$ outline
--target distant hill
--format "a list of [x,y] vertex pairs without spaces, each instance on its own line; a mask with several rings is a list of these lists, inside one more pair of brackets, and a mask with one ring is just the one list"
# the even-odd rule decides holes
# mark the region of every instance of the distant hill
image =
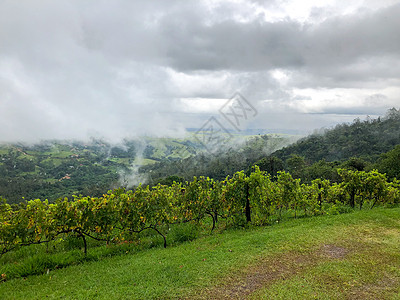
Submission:
[[175,180],[187,180],[195,176],[207,176],[220,180],[237,171],[248,170],[251,165],[257,164],[264,170],[275,176],[279,170],[285,170],[291,172],[295,177],[308,181],[318,178],[324,178],[334,180],[338,180],[336,169],[340,167],[360,169],[379,166],[373,164],[385,153],[391,150],[400,143],[400,111],[392,107],[383,118],[372,119],[368,118],[364,121],[357,119],[350,124],[340,124],[331,129],[318,130],[313,134],[300,139],[294,143],[295,139],[288,136],[260,135],[248,140],[245,144],[235,147],[227,147],[222,151],[209,155],[203,153],[180,160],[164,160],[152,165],[147,165],[140,168],[139,173],[150,175],[150,182],[168,184]]
[[370,161],[376,160],[381,154],[393,149],[396,145],[400,144],[400,111],[392,107],[384,117],[375,119],[368,119],[364,121],[357,119],[351,124],[340,124],[331,129],[315,133],[300,140],[293,144],[275,152],[272,155],[284,161],[293,155],[303,156],[308,163],[313,163],[323,159],[327,161],[343,161],[355,157],[363,158]]
[[190,180],[195,176],[207,176],[219,180],[238,171],[246,169],[253,163],[263,157],[270,154],[279,149],[292,143],[300,138],[300,136],[284,134],[270,134],[266,135],[257,135],[248,137],[244,139],[240,135],[228,144],[218,145],[222,148],[214,152],[203,151],[195,155],[192,155],[182,159],[165,159],[154,164],[143,166],[139,168],[139,174],[147,174],[150,184],[155,184],[159,182],[165,184],[171,183],[172,179]]
[[[0,195],[12,203],[22,202],[22,197],[29,199],[40,198],[52,201],[58,198],[78,194],[98,196],[104,193],[109,189],[121,186],[129,187],[142,183],[155,184],[159,183],[168,184],[174,181],[189,180],[196,176],[208,176],[219,180],[237,171],[246,170],[255,163],[272,174],[283,169],[290,171],[295,177],[310,180],[321,177],[334,180],[337,175],[335,168],[345,166],[359,169],[366,168],[365,161],[369,162],[370,167],[376,167],[390,174],[390,177],[399,177],[400,167],[392,167],[400,148],[393,152],[387,153],[400,143],[400,111],[394,108],[389,110],[383,118],[362,120],[356,119],[352,124],[341,124],[329,130],[322,130],[299,140],[299,136],[283,134],[254,135],[248,136],[228,133],[233,139],[218,144],[223,147],[212,152],[204,146],[194,132],[182,139],[145,137],[133,140],[126,140],[117,145],[98,140],[87,142],[75,142],[49,141],[35,145],[14,144],[0,145]],[[381,158],[385,152],[387,158]],[[361,161],[353,160],[360,157]]]
[[23,196],[27,199],[39,198],[52,200],[74,194],[100,195],[109,189],[120,186],[123,182],[121,174],[130,174],[139,167],[148,164],[152,164],[165,158],[174,159],[185,158],[188,154],[200,151],[200,144],[187,139],[159,138],[144,137],[136,140],[126,140],[117,145],[110,144],[101,140],[93,140],[86,142],[48,141],[33,145],[20,144],[0,144],[0,196],[4,197],[11,203],[21,201]]
[[[145,137],[123,141],[118,145],[95,139],[86,142],[70,141],[48,141],[33,145],[20,144],[6,144],[0,145],[0,196],[7,199],[9,203],[16,203],[26,199],[42,198],[52,201],[60,197],[82,194],[86,195],[99,196],[111,189],[121,186],[132,186],[141,183],[152,183],[158,172],[148,173],[148,171],[167,165],[173,165],[177,162],[191,164],[184,170],[192,168],[192,177],[202,171],[198,166],[199,160],[192,157],[202,157],[206,161],[212,161],[202,142],[192,132],[184,138],[167,138]],[[257,151],[258,155],[270,153],[294,140],[292,136],[280,136],[270,135],[267,144],[256,142],[265,138],[241,135],[232,137],[234,138],[224,146],[240,148],[242,152],[235,154],[247,157],[253,157],[248,153]],[[167,169],[167,173],[163,173],[159,178],[181,173]],[[236,164],[228,162],[226,166],[230,172]],[[253,140],[250,144],[252,150],[247,149],[249,140]],[[240,158],[241,161],[248,163],[247,159]],[[267,150],[267,146],[273,147]]]

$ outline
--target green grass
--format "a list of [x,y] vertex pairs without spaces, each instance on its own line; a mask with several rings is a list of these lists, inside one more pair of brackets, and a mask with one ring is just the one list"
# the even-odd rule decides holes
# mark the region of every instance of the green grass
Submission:
[[[398,246],[400,241],[400,222],[387,222],[389,219],[377,219],[371,222],[349,226],[338,240],[335,236],[330,242],[350,251],[343,257],[320,260],[315,264],[291,277],[273,282],[269,285],[256,291],[251,298],[256,299],[373,299],[400,299],[399,289],[400,285],[400,255]],[[349,230],[354,231],[351,235]]]
[[[233,289],[237,283],[242,281],[258,271],[273,266],[277,267],[277,275],[284,275],[285,279],[278,276],[257,287],[241,298],[290,299],[337,299],[361,297],[399,299],[400,257],[400,208],[367,210],[359,211],[349,214],[292,220],[261,228],[228,230],[221,233],[217,233],[163,249],[158,246],[154,248],[121,255],[107,256],[61,269],[53,270],[47,274],[9,280],[0,284],[0,299],[41,299],[45,298],[94,299],[143,299],[166,298],[212,298]],[[347,251],[345,256],[340,258],[331,258],[321,255],[322,247],[327,244],[340,246]],[[184,227],[173,233],[178,244],[180,235],[185,240],[193,239]],[[279,265],[293,267],[279,273]],[[94,248],[88,252],[101,251]]]

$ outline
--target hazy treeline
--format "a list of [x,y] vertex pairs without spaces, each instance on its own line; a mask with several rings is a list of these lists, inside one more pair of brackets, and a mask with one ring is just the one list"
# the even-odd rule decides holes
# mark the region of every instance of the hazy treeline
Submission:
[[102,141],[95,140],[87,144],[81,143],[62,144],[55,142],[31,146],[17,145],[7,148],[0,148],[0,195],[15,203],[22,201],[22,197],[29,199],[39,198],[54,201],[60,197],[75,195],[85,195],[100,196],[110,189],[121,186],[130,187],[140,183],[154,185],[159,183],[171,185],[173,181],[182,182],[197,176],[205,176],[217,180],[222,180],[227,176],[241,170],[249,173],[252,165],[256,164],[262,169],[270,174],[274,181],[278,171],[289,171],[294,178],[299,178],[308,183],[317,178],[328,179],[332,182],[339,182],[337,168],[343,168],[361,171],[368,171],[375,169],[387,174],[389,179],[400,176],[399,156],[400,134],[400,111],[393,108],[382,118],[361,121],[357,119],[351,124],[341,124],[332,129],[317,133],[303,139],[289,146],[290,137],[275,135],[255,136],[233,147],[231,143],[221,151],[212,154],[200,150],[201,144],[186,140],[150,139],[146,142],[134,141],[125,141],[120,145],[112,145]]
[[[348,168],[358,170],[371,170],[375,168],[383,172],[387,172],[392,177],[398,176],[399,168],[394,160],[392,166],[387,163],[386,156],[394,156],[396,153],[390,152],[396,145],[400,145],[400,111],[392,107],[384,117],[375,119],[367,118],[364,122],[357,119],[351,124],[339,124],[334,128],[316,133],[302,139],[289,146],[268,140],[268,136],[263,136],[246,145],[239,150],[231,149],[222,153],[216,153],[212,155],[199,155],[182,160],[163,162],[142,168],[141,172],[151,174],[150,183],[171,183],[173,179],[187,180],[194,176],[208,176],[214,179],[220,180],[233,173],[240,170],[249,170],[251,165],[258,164],[262,170],[269,172],[272,176],[276,176],[277,171],[287,170],[295,177],[307,182],[317,178],[324,178],[336,182],[339,178],[336,171],[339,168]],[[275,150],[269,152],[261,150],[269,143],[271,149],[276,146]]]

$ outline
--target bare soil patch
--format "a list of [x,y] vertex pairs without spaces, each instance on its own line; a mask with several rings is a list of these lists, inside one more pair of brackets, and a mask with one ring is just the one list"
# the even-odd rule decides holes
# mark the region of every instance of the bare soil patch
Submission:
[[343,259],[346,257],[350,250],[346,248],[338,246],[331,244],[324,244],[321,249],[321,254],[330,258],[335,259]]
[[399,280],[389,276],[384,276],[382,279],[373,284],[365,284],[361,286],[354,288],[347,293],[346,299],[350,299],[354,300],[358,299],[367,300],[383,299],[387,298],[384,295],[388,293],[394,292],[398,289]]
[[305,254],[301,253],[290,252],[286,254],[259,260],[255,265],[243,271],[239,274],[236,274],[231,277],[227,278],[223,284],[205,291],[198,296],[198,299],[245,299],[251,294],[259,289],[270,285],[279,280],[286,280],[300,273],[324,260],[331,259],[342,259],[346,257],[350,251],[346,248],[331,244],[327,244],[322,246],[320,250],[311,252]]

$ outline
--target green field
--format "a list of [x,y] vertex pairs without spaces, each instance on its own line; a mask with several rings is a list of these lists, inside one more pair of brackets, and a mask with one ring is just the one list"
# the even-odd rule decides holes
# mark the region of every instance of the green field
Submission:
[[25,278],[11,279],[0,284],[0,299],[138,299],[243,299],[400,299],[400,208],[387,209],[380,208],[371,210],[364,210],[342,215],[317,217],[285,221],[271,226],[252,229],[233,229],[221,231],[194,240],[163,249],[159,246],[149,249],[126,254],[100,258],[96,261],[87,262],[57,270],[50,270],[43,275],[29,276]]

